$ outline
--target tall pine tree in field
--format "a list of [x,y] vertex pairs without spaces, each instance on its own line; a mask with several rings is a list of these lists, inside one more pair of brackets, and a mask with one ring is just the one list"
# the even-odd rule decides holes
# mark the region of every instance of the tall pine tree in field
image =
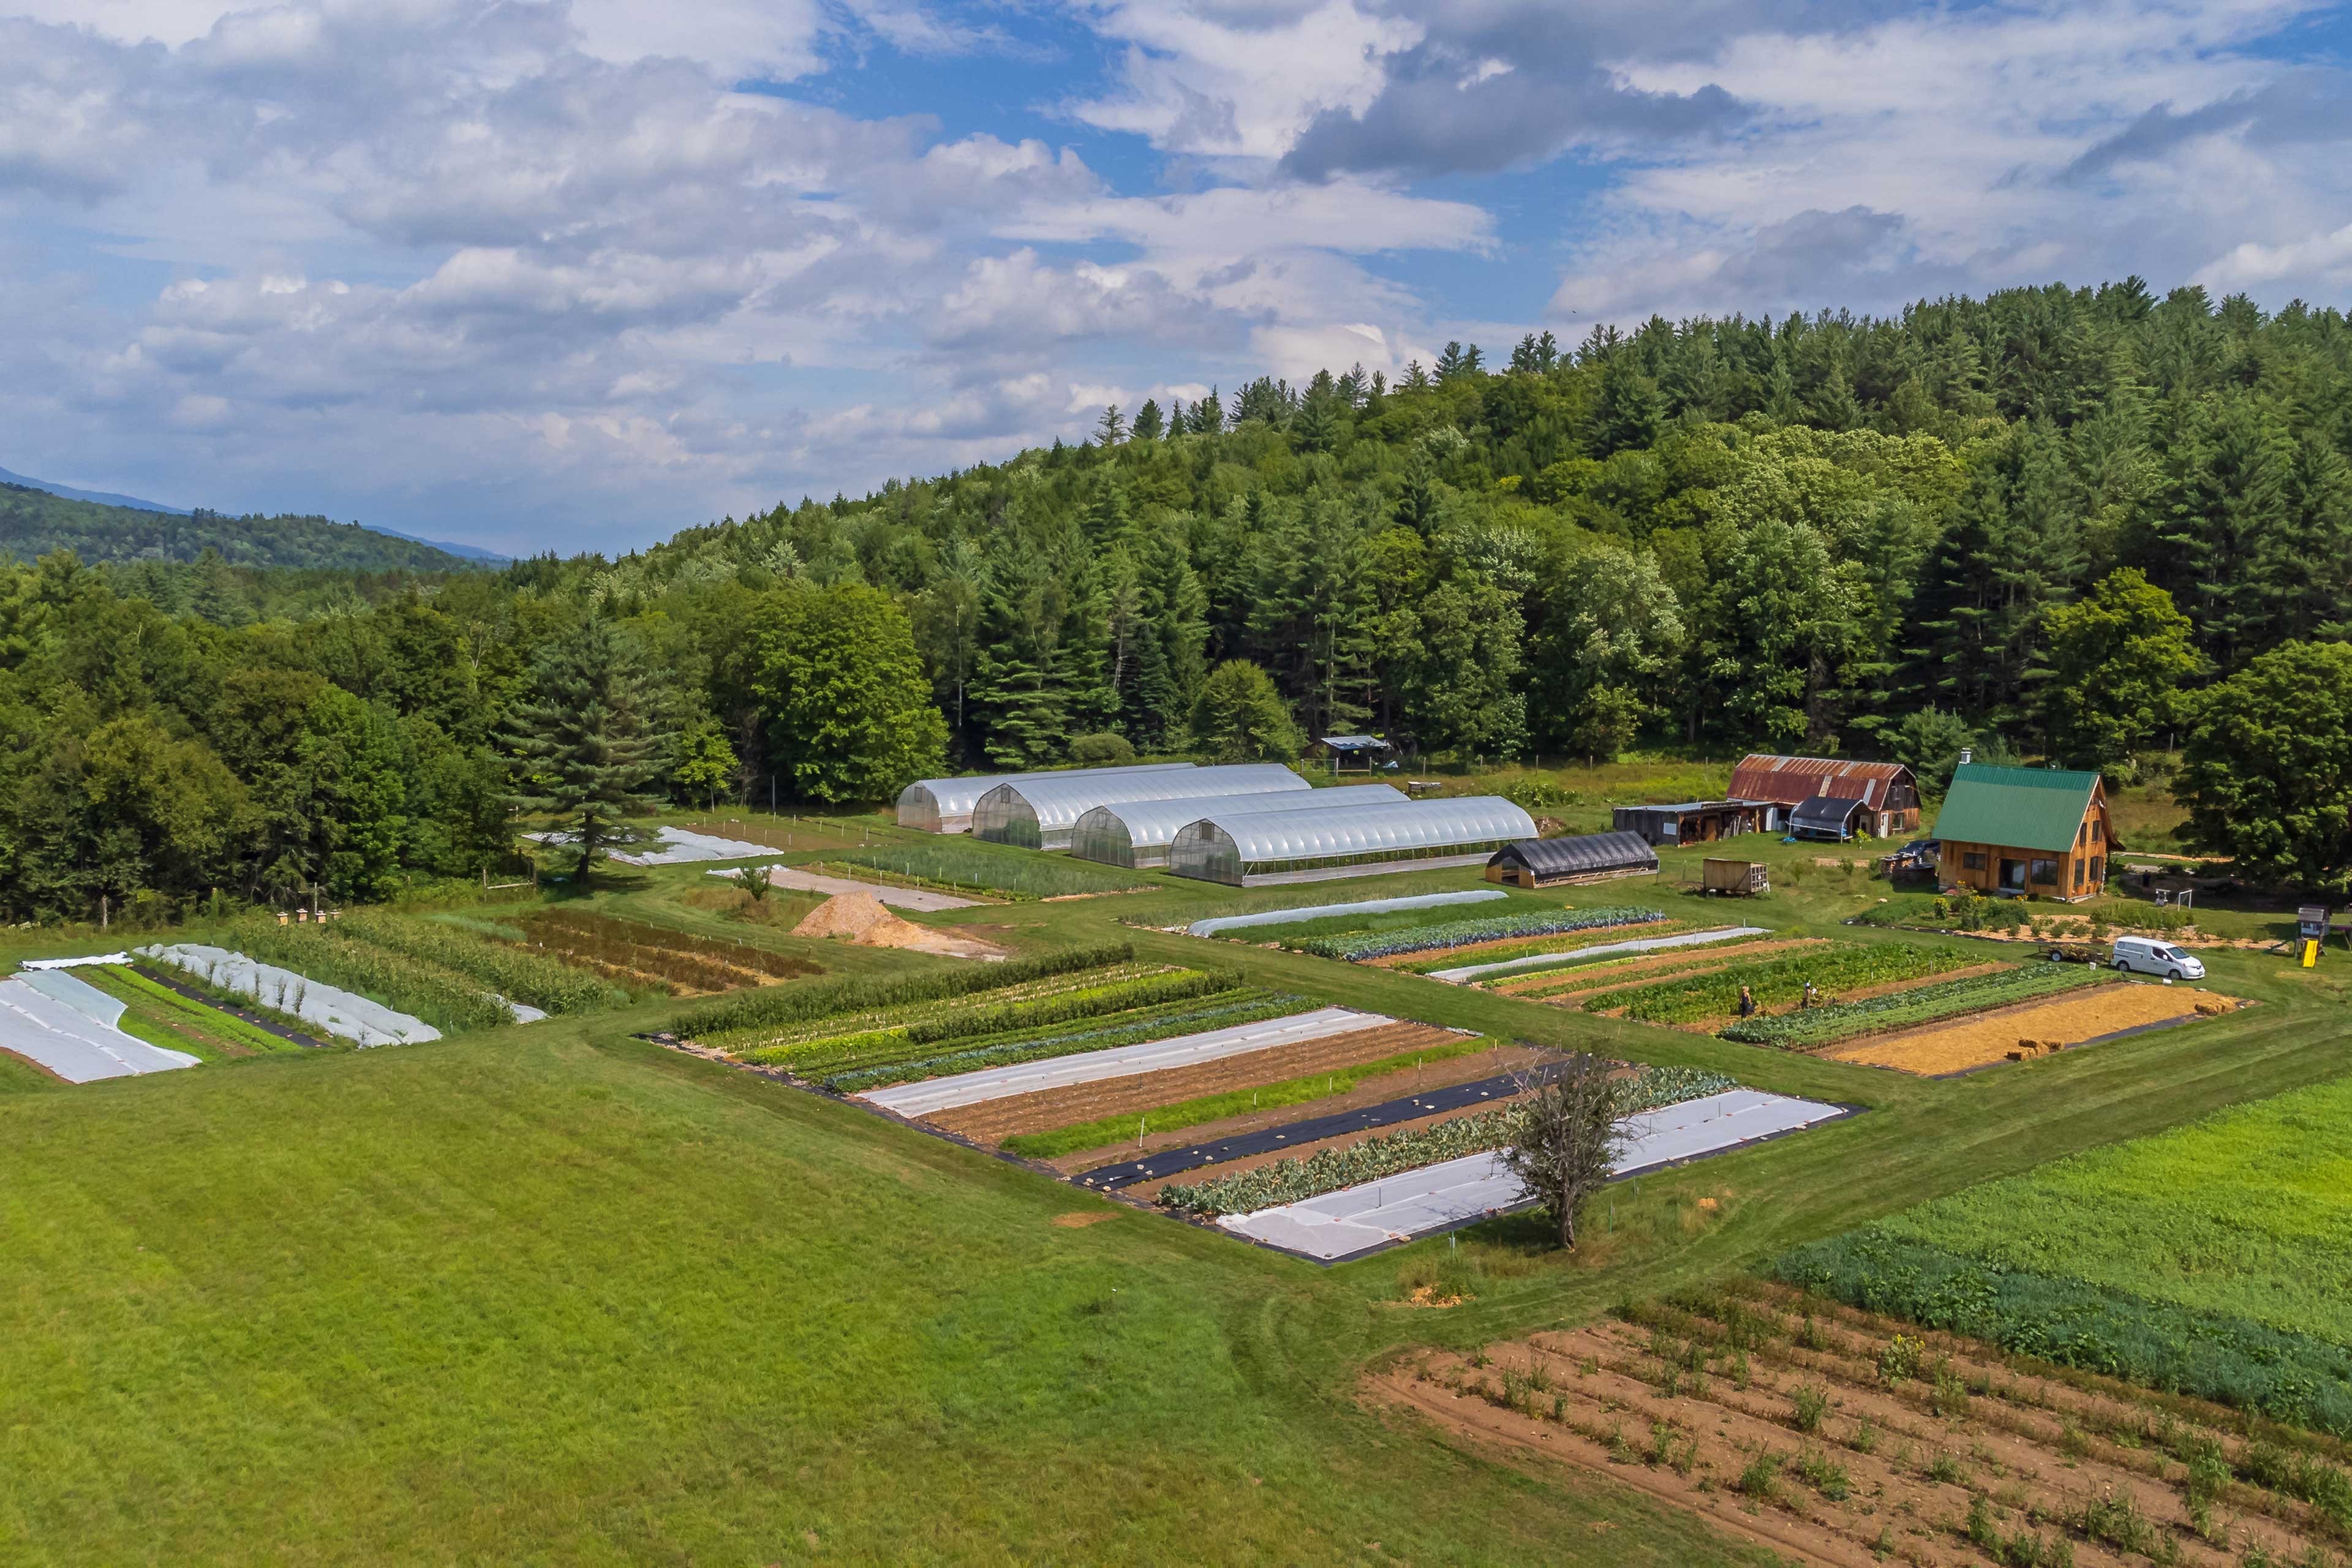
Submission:
[[660,795],[652,786],[660,770],[661,737],[656,731],[650,678],[641,648],[606,619],[593,616],[544,648],[531,666],[530,695],[515,706],[510,724],[523,786],[515,802],[521,810],[550,816],[577,858],[575,877],[584,884],[604,854],[649,840],[652,835],[628,819],[659,806]]

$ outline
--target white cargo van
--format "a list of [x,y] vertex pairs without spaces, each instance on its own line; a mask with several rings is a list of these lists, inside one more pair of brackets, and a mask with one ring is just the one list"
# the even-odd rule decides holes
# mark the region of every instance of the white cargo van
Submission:
[[2125,936],[2116,938],[2113,945],[2113,965],[2116,970],[2135,972],[2173,979],[2201,980],[2207,973],[2201,961],[2179,948],[2151,938]]

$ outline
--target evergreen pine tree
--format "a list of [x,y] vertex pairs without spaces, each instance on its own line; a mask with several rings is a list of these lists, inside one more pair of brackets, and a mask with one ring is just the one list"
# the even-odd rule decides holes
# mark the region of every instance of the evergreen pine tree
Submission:
[[530,692],[512,711],[513,748],[521,763],[522,787],[516,798],[518,808],[554,818],[567,849],[576,854],[575,876],[583,885],[604,853],[644,842],[653,836],[627,820],[662,804],[651,786],[660,769],[661,738],[655,728],[653,693],[642,650],[609,621],[593,616],[542,648],[530,668]]

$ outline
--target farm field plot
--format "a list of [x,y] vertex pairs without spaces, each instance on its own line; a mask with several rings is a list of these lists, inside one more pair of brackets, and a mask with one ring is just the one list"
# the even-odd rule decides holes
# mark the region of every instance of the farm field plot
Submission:
[[1445,910],[1433,911],[1445,918],[1420,920],[1407,925],[1358,930],[1325,935],[1292,935],[1280,940],[1283,947],[1312,955],[1391,967],[1408,960],[1443,967],[1451,953],[1475,952],[1493,957],[1516,956],[1515,952],[1494,951],[1518,942],[1533,950],[1534,939],[1555,939],[1570,945],[1605,939],[1590,933],[1638,927],[1654,935],[1667,921],[1664,911],[1647,907],[1612,906],[1587,909],[1550,906],[1488,916],[1457,916]]
[[159,1045],[121,1027],[124,1005],[67,971],[29,971],[0,981],[0,1051],[37,1069],[44,1076],[74,1084],[169,1071],[198,1066],[202,1058],[180,1047]]
[[[2021,1060],[2132,1030],[2184,1023],[2232,1011],[2237,1002],[2209,991],[2150,984],[2094,983],[2042,986],[2048,999],[1973,1012],[1949,1022],[1874,1036],[1825,1052],[1831,1058],[1928,1075],[1946,1074],[2007,1060]],[[2021,974],[2035,975],[2042,970],[2029,964]]]
[[1419,1413],[1450,1434],[1598,1471],[1803,1560],[1861,1568],[1882,1562],[2053,1565],[2335,1563],[2347,1524],[2352,1479],[2322,1451],[2278,1434],[2250,1436],[2231,1412],[2179,1399],[2158,1401],[2106,1380],[2054,1378],[2007,1363],[1997,1350],[1753,1283],[1633,1304],[1590,1327],[1486,1346],[1473,1355],[1439,1352],[1414,1355],[1369,1380],[1373,1399]]
[[258,961],[244,952],[201,943],[155,944],[137,952],[207,994],[226,994],[266,1014],[289,1018],[362,1047],[428,1042],[441,1037],[444,1030],[379,998],[388,994],[418,1005],[433,1005],[446,1020],[457,1015],[456,1027],[511,1022],[512,1013],[487,994],[445,986],[438,976],[410,970],[377,955],[361,957],[347,952],[287,953],[295,962],[304,961],[357,986],[373,981],[372,994],[332,984],[308,972]]
[[92,965],[75,969],[77,977],[124,1005],[117,1026],[155,1046],[191,1053],[205,1062],[304,1049],[306,1045],[323,1043],[323,1039],[292,1041],[216,1005],[190,997],[157,978],[131,966]]
[[2079,1153],[2021,1175],[1979,1185],[1786,1255],[1771,1265],[1775,1277],[1850,1302],[2067,1364],[2092,1367],[2352,1436],[2352,1080],[2341,1079],[2228,1110],[2171,1132]]
[[873,816],[823,816],[763,815],[739,818],[707,818],[684,823],[686,831],[715,837],[757,844],[765,852],[796,854],[860,848],[899,841],[898,831]]
[[1708,964],[1702,956],[1693,964],[1697,973],[1667,972],[1640,977],[1622,986],[1583,995],[1580,1009],[1646,1023],[1668,1025],[1702,1024],[1736,1014],[1741,986],[1748,987],[1759,1006],[1767,1010],[1801,1002],[1809,982],[1824,1001],[1895,990],[1961,970],[1984,967],[1981,960],[1947,948],[1902,943],[1831,943],[1804,952],[1726,964]]
[[1704,951],[1675,949],[1633,957],[1602,955],[1562,968],[1529,973],[1507,973],[1474,981],[1479,988],[1505,994],[1561,1004],[1580,1000],[1584,995],[1619,987],[1641,977],[1689,977],[1733,963],[1753,963],[1769,956],[1816,950],[1827,945],[1823,939],[1801,937],[1726,940],[1720,943],[1699,944]]
[[1633,935],[1558,948],[1546,943],[1532,944],[1532,950],[1504,958],[1483,952],[1478,963],[1449,968],[1431,968],[1427,960],[1411,966],[1412,971],[1449,982],[1490,984],[1502,978],[1569,968],[1582,968],[1603,959],[1623,955],[1706,948],[1710,957],[1724,948],[1751,943],[1772,934],[1767,928],[1739,925],[1690,930],[1681,921],[1665,921],[1659,926],[1629,928],[1658,934]]
[[1126,892],[1157,885],[1135,873],[1061,856],[928,836],[918,842],[871,846],[840,853],[809,865],[811,869],[856,877],[877,872],[903,879],[913,886],[977,893],[1019,900],[1079,897]]
[[514,921],[529,949],[625,987],[690,995],[765,985],[823,973],[822,965],[747,942],[705,937],[647,922],[561,907],[531,912]]

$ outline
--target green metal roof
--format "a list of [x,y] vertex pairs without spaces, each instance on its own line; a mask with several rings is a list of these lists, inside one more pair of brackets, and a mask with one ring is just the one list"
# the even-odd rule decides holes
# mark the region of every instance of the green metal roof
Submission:
[[2057,851],[2071,849],[2100,777],[2096,773],[2021,768],[1973,763],[1958,766],[1934,830],[1938,840]]

